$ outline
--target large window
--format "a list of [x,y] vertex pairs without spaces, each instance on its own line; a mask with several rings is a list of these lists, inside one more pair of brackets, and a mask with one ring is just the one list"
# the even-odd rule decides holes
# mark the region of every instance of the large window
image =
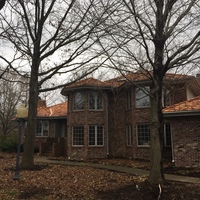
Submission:
[[49,134],[49,121],[45,120],[37,120],[36,135],[36,137],[47,137]]
[[84,93],[82,92],[76,92],[78,93],[74,93],[73,98],[73,109],[76,110],[83,110],[84,108]]
[[83,146],[84,144],[84,126],[80,125],[78,126],[73,126],[73,145],[76,146]]
[[142,88],[136,88],[136,107],[149,107],[150,105],[150,98],[148,94],[149,94],[149,87],[144,87]]
[[164,123],[164,146],[169,146],[170,148],[171,144],[171,130],[170,123],[166,123],[165,125]]
[[130,125],[126,125],[126,134],[127,142],[127,146],[132,146],[133,145],[133,141],[132,130],[132,126]]
[[146,146],[148,145],[149,147],[150,143],[150,132],[149,125],[147,124],[138,124],[137,127],[137,142],[140,147],[140,145],[142,146]]
[[102,110],[103,108],[103,101],[102,92],[89,92],[89,109],[92,110]]
[[103,127],[104,126],[93,125],[89,126],[89,146],[102,146],[104,142],[104,138]]

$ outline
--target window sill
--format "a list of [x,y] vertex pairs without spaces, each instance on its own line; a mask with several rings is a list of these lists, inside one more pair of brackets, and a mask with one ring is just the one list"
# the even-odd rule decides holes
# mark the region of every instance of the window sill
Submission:
[[72,147],[84,147],[84,145],[72,145]]
[[137,147],[144,148],[142,147],[146,148],[150,148],[150,145],[137,145]]
[[91,148],[96,147],[101,148],[105,146],[103,145],[90,145],[87,147],[93,147]]
[[138,109],[149,108],[152,106],[137,106],[134,108]]

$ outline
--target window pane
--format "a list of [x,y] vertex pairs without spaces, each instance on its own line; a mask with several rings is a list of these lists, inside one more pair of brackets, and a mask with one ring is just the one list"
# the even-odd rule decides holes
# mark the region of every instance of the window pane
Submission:
[[149,126],[146,124],[140,124],[142,125],[137,125],[137,133],[138,141],[138,145],[150,145],[150,133]]
[[73,129],[73,145],[84,145],[84,127],[82,126],[74,126]]
[[103,144],[103,127],[101,126],[89,126],[89,145],[94,146],[104,145]]
[[144,87],[143,89],[137,88],[136,89],[136,107],[145,107],[150,106],[150,99],[148,94],[149,92],[149,87]]
[[74,94],[73,104],[74,110],[83,110],[84,108],[84,93],[80,92],[78,92]]
[[42,136],[42,121],[41,120],[37,120],[36,134],[36,136]]
[[43,121],[43,136],[48,136],[49,134],[49,121]]
[[95,126],[90,126],[89,129],[89,145],[95,145]]
[[89,109],[95,109],[95,93],[94,92],[90,92],[89,95]]
[[164,130],[165,135],[164,136],[164,145],[167,146],[171,146],[171,128],[169,123],[165,124],[164,128],[165,126],[165,132]]
[[97,110],[99,110],[103,108],[102,94],[103,93],[99,92],[97,94]]
[[46,121],[42,120],[37,120],[36,135],[36,136],[41,137],[45,137],[49,135],[49,121],[45,120]]
[[97,145],[103,145],[103,127],[101,126],[97,126]]
[[89,95],[89,109],[94,110],[99,110],[103,108],[102,93],[100,92],[90,92]]

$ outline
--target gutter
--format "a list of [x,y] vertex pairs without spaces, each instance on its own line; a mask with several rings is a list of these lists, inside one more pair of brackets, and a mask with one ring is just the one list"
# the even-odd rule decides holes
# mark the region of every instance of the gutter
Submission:
[[101,86],[95,85],[97,86],[82,86],[70,87],[64,88],[61,90],[61,94],[64,95],[65,95],[65,93],[73,91],[76,91],[84,89],[96,89],[107,90],[111,90],[111,86]]
[[68,117],[66,116],[37,116],[36,119],[65,119]]
[[200,116],[200,110],[196,110],[198,111],[179,111],[167,112],[163,112],[164,117],[176,117],[191,116]]

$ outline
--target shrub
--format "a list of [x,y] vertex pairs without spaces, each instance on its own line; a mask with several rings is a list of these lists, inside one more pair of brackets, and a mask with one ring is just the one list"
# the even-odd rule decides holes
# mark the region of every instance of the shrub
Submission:
[[17,140],[18,135],[16,133],[8,136],[0,135],[0,151],[7,152],[16,152],[17,150],[18,141]]

